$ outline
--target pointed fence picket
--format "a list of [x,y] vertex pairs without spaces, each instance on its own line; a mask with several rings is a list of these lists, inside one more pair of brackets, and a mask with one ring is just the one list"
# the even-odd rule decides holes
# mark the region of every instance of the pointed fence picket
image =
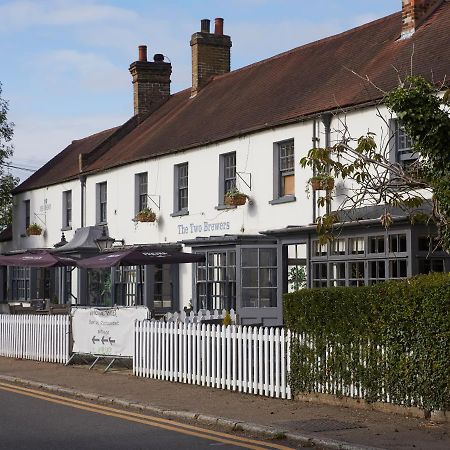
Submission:
[[70,352],[69,346],[70,340],[70,317],[66,315],[41,316],[37,315],[0,315],[0,356],[35,360],[48,362],[65,363],[69,360]]
[[188,383],[273,397],[292,398],[287,378],[289,371],[289,332],[279,328],[262,328],[232,325],[228,326],[194,323],[171,322],[167,323],[147,320],[135,322],[135,348],[133,362],[133,371],[136,376],[143,377],[165,379],[176,382]]

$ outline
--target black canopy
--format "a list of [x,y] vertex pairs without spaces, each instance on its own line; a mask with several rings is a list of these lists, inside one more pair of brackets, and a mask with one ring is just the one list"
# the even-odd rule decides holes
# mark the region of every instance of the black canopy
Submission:
[[136,247],[133,248],[106,253],[77,261],[78,267],[89,269],[97,269],[118,266],[149,265],[192,263],[205,261],[205,255],[186,253],[178,251],[161,248],[147,247]]

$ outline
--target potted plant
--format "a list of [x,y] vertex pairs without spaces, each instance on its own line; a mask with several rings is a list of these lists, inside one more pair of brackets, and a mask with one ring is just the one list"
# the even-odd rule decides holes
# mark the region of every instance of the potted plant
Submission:
[[36,223],[33,223],[29,225],[26,230],[26,234],[29,236],[34,235],[41,235],[41,234],[43,230],[41,226]]
[[140,211],[139,211],[134,220],[138,222],[155,222],[156,218],[156,213],[151,210],[153,209],[145,207]]
[[240,206],[245,204],[248,198],[249,197],[245,194],[241,193],[237,188],[233,188],[225,194],[224,203],[229,206]]
[[333,177],[328,174],[319,174],[309,179],[309,181],[311,185],[313,191],[320,190],[332,190],[334,187],[335,181]]

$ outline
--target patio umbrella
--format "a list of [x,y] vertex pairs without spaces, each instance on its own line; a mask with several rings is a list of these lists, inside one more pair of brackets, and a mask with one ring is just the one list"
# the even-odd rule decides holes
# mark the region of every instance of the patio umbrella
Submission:
[[201,262],[205,261],[205,256],[160,248],[148,247],[136,247],[134,248],[101,254],[90,258],[82,259],[77,262],[78,267],[89,269],[95,269],[108,268],[116,266],[127,266],[154,265],[169,264],[192,263]]
[[23,253],[10,255],[0,255],[0,265],[6,266],[29,267],[36,267],[43,268],[53,267],[76,266],[76,261],[71,258],[58,256],[53,254],[45,250],[40,251],[27,251]]

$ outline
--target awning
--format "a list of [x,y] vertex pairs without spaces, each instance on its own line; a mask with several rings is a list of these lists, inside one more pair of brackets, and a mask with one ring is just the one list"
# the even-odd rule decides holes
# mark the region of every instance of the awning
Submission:
[[66,244],[54,250],[52,253],[68,255],[76,257],[83,257],[90,256],[93,254],[98,253],[98,248],[95,241],[102,236],[103,226],[89,226],[76,229],[73,238]]
[[0,265],[6,266],[27,267],[52,267],[75,266],[77,262],[72,258],[55,255],[45,250],[40,251],[27,251],[23,253],[11,255],[0,255]]
[[188,253],[166,249],[163,247],[147,247],[143,246],[111,252],[105,253],[89,258],[77,261],[78,267],[89,269],[97,269],[118,266],[150,265],[171,264],[190,263],[205,262],[205,256],[203,255]]

